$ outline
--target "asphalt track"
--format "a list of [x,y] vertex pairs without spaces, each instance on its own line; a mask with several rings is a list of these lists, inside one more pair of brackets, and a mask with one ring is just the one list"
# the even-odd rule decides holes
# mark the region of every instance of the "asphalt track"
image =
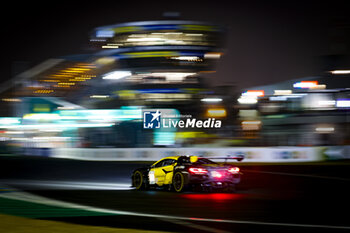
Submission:
[[119,162],[97,162],[22,156],[0,156],[0,183],[36,195],[73,204],[97,208],[116,213],[111,215],[93,216],[73,216],[40,217],[47,219],[87,225],[116,227],[149,230],[157,230],[173,232],[350,232],[350,221],[348,215],[350,204],[350,163],[346,161],[301,165],[242,165],[241,169],[244,174],[242,181],[235,193],[212,193],[190,192],[178,194],[162,190],[142,191],[136,191],[129,188],[131,171],[135,168],[147,165],[143,163]]

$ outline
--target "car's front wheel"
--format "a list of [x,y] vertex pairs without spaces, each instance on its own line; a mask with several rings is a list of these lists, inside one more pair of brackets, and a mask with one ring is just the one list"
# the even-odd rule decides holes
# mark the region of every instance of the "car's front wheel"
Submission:
[[173,177],[173,183],[172,181],[173,189],[177,192],[183,192],[187,187],[186,182],[187,184],[186,180],[186,176],[181,172],[176,172]]
[[147,185],[144,179],[144,176],[142,172],[138,170],[134,172],[132,178],[132,186],[135,187],[136,190],[142,190],[147,188]]

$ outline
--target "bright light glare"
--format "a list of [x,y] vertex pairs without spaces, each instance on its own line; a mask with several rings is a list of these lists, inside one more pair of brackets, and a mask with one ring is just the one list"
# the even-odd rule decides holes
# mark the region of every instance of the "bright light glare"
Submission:
[[242,92],[242,96],[247,96],[256,97],[260,97],[264,96],[264,90],[249,90],[247,91],[243,93]]
[[194,75],[197,73],[192,73],[176,72],[161,72],[159,73],[151,73],[150,76],[157,77],[165,77],[170,80],[181,80],[186,77],[189,76]]
[[115,45],[103,45],[102,48],[119,48],[119,46]]
[[132,75],[133,74],[129,71],[116,71],[109,73],[103,76],[103,79],[111,79],[116,80],[124,78]]
[[27,114],[23,116],[23,119],[28,119],[43,120],[41,119],[46,120],[55,120],[60,119],[60,116],[57,114],[43,113],[39,113],[37,114]]
[[90,96],[90,98],[107,98],[110,96],[108,95],[94,95]]
[[317,127],[315,130],[318,132],[325,132],[323,133],[329,132],[333,132],[334,131],[334,127]]
[[300,89],[307,88],[314,88],[318,86],[318,81],[300,81],[302,82],[298,82],[294,84],[293,85],[294,88],[302,88]]
[[200,60],[200,58],[196,56],[180,56],[178,57],[173,57],[171,58],[177,60],[192,61],[196,61]]
[[0,124],[6,124],[4,125],[11,124],[19,124],[21,123],[19,118],[14,118],[7,117],[3,118],[0,118]]
[[287,95],[292,94],[292,90],[274,90],[274,95]]
[[208,109],[207,112],[207,116],[210,117],[226,117],[227,113],[226,115],[226,110],[224,109]]
[[223,100],[220,98],[204,98],[200,100],[203,102],[220,102]]
[[341,108],[346,108],[350,107],[350,100],[337,100],[336,103],[336,107]]
[[7,131],[4,133],[9,134],[24,134],[24,132],[22,131]]
[[204,58],[209,59],[219,59],[220,58],[222,54],[220,53],[211,52],[204,54]]
[[255,104],[257,103],[257,99],[256,98],[248,97],[240,97],[237,101],[241,104]]
[[334,70],[329,72],[333,73],[331,74],[350,74],[350,70]]

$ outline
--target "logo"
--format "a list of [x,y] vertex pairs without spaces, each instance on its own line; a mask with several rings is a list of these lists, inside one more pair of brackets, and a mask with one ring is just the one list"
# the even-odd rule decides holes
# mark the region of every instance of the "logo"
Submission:
[[144,111],[143,114],[143,128],[146,129],[157,129],[161,127],[161,113],[158,109],[157,111]]
[[180,128],[221,128],[222,122],[214,118],[200,119],[192,118],[192,116],[183,115],[179,115],[169,114],[169,112],[157,110],[151,110],[147,110],[143,111],[143,129],[157,129],[161,128],[164,129],[169,128],[167,129]]

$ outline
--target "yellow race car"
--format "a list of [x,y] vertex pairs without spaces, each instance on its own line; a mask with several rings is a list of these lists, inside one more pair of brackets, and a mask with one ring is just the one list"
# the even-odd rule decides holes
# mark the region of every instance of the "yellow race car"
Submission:
[[[145,190],[156,187],[162,187],[179,192],[189,189],[197,188],[197,190],[210,191],[216,189],[223,189],[229,191],[235,191],[235,185],[240,182],[242,174],[238,167],[225,163],[217,163],[212,161],[207,158],[202,158],[195,156],[173,156],[161,159],[150,166],[134,170],[132,174],[132,186],[139,190]],[[242,157],[235,157],[238,161],[242,160]],[[222,159],[231,159],[229,156]]]

